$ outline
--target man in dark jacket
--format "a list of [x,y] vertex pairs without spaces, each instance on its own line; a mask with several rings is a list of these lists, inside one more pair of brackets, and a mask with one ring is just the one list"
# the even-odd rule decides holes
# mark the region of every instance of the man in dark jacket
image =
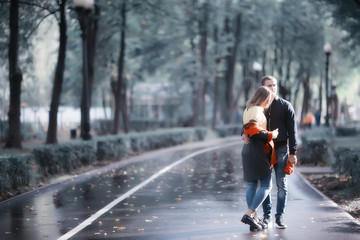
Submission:
[[[293,107],[289,102],[277,96],[276,96],[266,113],[267,121],[267,130],[270,131],[279,128],[279,136],[274,140],[277,163],[274,167],[277,187],[277,202],[275,218],[275,222],[278,228],[288,228],[284,223],[283,216],[284,215],[287,201],[288,191],[286,177],[284,170],[286,166],[287,162],[289,162],[295,165],[297,161],[296,155],[297,145],[296,137],[297,133],[295,114]],[[277,79],[272,76],[264,76],[261,81],[262,86],[267,87],[277,95]],[[267,225],[270,221],[270,217],[272,204],[270,194],[263,203],[263,207],[264,217],[263,222]],[[245,137],[244,137],[245,144],[249,140]]]
[[[275,222],[278,228],[288,228],[284,223],[283,218],[285,211],[287,200],[288,191],[286,177],[284,171],[287,161],[295,165],[297,162],[296,154],[297,146],[296,137],[297,131],[295,113],[291,104],[287,101],[277,96],[276,96],[266,113],[267,121],[267,129],[270,130],[279,129],[279,136],[274,140],[276,156],[278,161],[278,163],[274,166],[277,186],[277,204],[275,218]],[[276,94],[277,92],[277,79],[272,76],[266,76],[261,79],[261,84],[271,90]],[[270,195],[263,201],[264,223],[268,224],[270,221],[270,214],[272,205]]]

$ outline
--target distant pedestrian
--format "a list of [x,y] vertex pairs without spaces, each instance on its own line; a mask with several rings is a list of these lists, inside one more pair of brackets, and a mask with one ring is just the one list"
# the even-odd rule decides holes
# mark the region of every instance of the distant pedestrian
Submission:
[[331,91],[330,92],[328,101],[329,103],[329,116],[333,126],[335,127],[338,119],[339,111],[339,102],[336,90],[337,85],[333,83],[331,87]]
[[[278,130],[270,131],[266,131],[267,121],[263,110],[270,105],[273,99],[274,95],[267,87],[259,87],[247,103],[246,108],[243,114],[244,133],[249,139],[249,143],[244,145],[242,151],[244,178],[248,183],[246,194],[246,198],[248,209],[241,220],[244,224],[249,224],[251,231],[259,230],[264,228],[256,216],[256,211],[271,191],[271,173],[273,166],[276,162],[274,144],[272,140],[278,136]],[[257,192],[258,181],[260,183],[260,187]]]
[[321,118],[321,113],[320,109],[318,109],[315,114],[315,116],[316,126],[320,126]]
[[302,121],[302,123],[303,127],[307,128],[311,128],[314,122],[315,122],[315,118],[314,114],[310,111],[308,112],[307,112]]

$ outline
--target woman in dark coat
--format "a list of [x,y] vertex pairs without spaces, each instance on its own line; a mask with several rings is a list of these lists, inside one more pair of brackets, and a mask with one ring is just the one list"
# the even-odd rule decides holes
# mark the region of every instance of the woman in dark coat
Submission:
[[[255,213],[258,208],[269,194],[272,187],[271,182],[271,174],[273,166],[276,162],[275,153],[272,140],[278,136],[278,130],[270,131],[266,131],[266,118],[263,111],[270,105],[274,97],[273,93],[267,87],[259,87],[249,101],[247,103],[243,116],[244,130],[244,134],[250,138],[249,144],[244,144],[242,151],[243,166],[244,174],[244,180],[248,182],[246,197],[248,207],[248,211],[244,215],[241,221],[246,224],[249,224],[252,231],[262,229],[262,227],[257,220]],[[257,190],[258,181],[261,187]]]

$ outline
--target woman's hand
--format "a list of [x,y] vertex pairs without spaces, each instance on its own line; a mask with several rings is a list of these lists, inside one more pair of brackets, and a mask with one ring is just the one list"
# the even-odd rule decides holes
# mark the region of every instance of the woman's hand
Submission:
[[278,137],[279,131],[280,130],[276,129],[272,131],[272,139],[276,139]]

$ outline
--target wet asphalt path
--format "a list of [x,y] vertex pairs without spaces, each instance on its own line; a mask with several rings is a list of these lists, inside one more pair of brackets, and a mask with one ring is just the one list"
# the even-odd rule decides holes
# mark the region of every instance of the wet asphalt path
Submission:
[[[316,239],[360,239],[360,227],[330,201],[314,190],[297,174],[292,174],[289,178],[290,193],[285,220],[289,227],[286,231],[270,226],[270,229],[254,233],[249,232],[248,227],[239,221],[246,210],[245,195],[246,184],[242,179],[241,156],[241,140],[233,138],[191,144],[152,152],[129,158],[112,165],[24,195],[0,204],[0,239],[82,239],[137,239],[141,240],[198,239]],[[222,147],[222,143],[234,140],[238,141],[235,145]],[[207,151],[201,149],[215,146],[220,148]],[[275,202],[276,186],[272,192]],[[168,166],[174,163],[178,165]]]

